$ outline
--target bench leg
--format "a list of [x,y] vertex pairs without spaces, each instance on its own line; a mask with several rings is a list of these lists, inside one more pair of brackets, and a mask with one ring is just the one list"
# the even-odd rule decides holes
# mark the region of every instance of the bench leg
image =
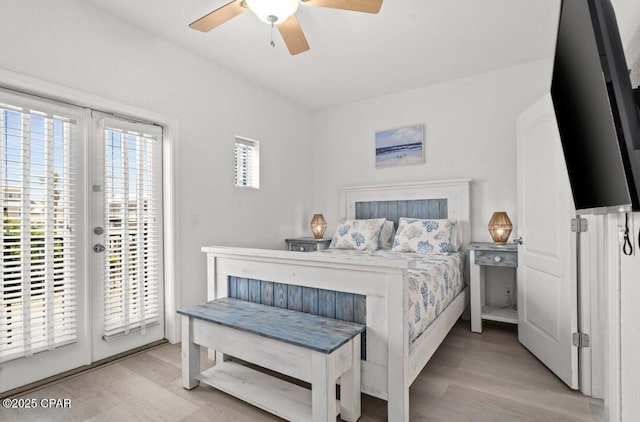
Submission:
[[341,376],[340,387],[341,398],[340,402],[341,406],[340,415],[341,419],[348,422],[355,422],[361,417],[361,362],[360,358],[361,350],[361,343],[360,334],[352,340],[352,368]]
[[333,356],[313,351],[312,356],[312,418],[313,422],[335,422],[337,413],[336,404],[336,378],[335,364]]
[[225,355],[221,352],[217,350],[216,350],[214,354],[215,358],[215,365],[218,365],[223,363],[226,359],[225,360]]
[[188,316],[182,315],[182,342],[181,346],[182,362],[182,381],[184,389],[192,389],[198,386],[199,382],[196,378],[200,373],[200,346],[193,343],[193,320]]

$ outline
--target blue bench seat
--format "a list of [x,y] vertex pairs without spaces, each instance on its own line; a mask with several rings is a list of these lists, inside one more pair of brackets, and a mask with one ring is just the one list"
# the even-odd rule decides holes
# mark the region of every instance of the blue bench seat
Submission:
[[[319,422],[334,421],[337,414],[345,421],[356,421],[360,416],[360,335],[367,328],[363,325],[230,298],[219,299],[179,310],[183,318],[182,333],[182,357],[183,387],[190,389],[203,382],[290,421],[310,421]],[[224,353],[289,376],[311,383],[311,391],[277,378],[224,359]],[[216,350],[216,366],[200,374],[200,345]],[[341,401],[336,401],[335,388],[338,377],[341,384]]]

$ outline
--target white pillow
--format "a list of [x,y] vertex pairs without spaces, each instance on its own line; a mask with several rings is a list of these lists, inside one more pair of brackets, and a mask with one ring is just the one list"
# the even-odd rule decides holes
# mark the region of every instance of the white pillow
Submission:
[[385,221],[384,217],[379,219],[355,220],[346,220],[340,224],[336,230],[331,243],[329,247],[339,249],[368,250],[374,251],[378,249],[378,244],[381,230]]
[[404,218],[400,218],[398,230],[395,237],[392,251],[409,252],[414,252],[428,254],[443,254],[452,252],[454,248],[451,243],[452,233],[452,228],[457,224],[450,220],[414,219]]
[[379,239],[378,248],[384,250],[388,250],[392,247],[395,236],[395,229],[393,221],[385,221],[381,230]]

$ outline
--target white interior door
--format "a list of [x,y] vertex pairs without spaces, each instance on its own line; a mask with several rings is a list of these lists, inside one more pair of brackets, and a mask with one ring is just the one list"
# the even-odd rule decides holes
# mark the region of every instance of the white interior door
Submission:
[[519,250],[518,283],[518,340],[571,388],[578,389],[578,348],[572,345],[572,334],[577,328],[576,259],[575,234],[571,230],[571,219],[576,216],[551,97],[547,95],[519,116],[517,124],[518,202],[518,235],[524,238]]
[[162,186],[162,130],[158,127],[129,121],[93,112],[91,144],[92,182],[92,230],[91,239],[93,247],[91,263],[93,295],[93,361],[100,360],[164,338]]
[[87,317],[86,253],[85,184],[84,171],[85,155],[84,151],[85,113],[83,109],[0,90],[0,202],[3,214],[0,223],[0,393],[90,363],[90,344]]

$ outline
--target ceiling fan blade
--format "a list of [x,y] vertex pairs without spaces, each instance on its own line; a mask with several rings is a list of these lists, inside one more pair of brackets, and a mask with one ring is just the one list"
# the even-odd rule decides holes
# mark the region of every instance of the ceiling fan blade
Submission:
[[277,25],[280,33],[291,55],[296,55],[309,50],[310,48],[303,32],[295,15],[291,15],[287,20],[282,23]]
[[244,4],[244,0],[235,0],[219,8],[197,20],[188,25],[189,27],[203,32],[207,32],[226,22],[248,10],[248,9]]
[[302,0],[303,3],[307,5],[314,6],[347,10],[366,13],[377,14],[380,10],[383,0]]

